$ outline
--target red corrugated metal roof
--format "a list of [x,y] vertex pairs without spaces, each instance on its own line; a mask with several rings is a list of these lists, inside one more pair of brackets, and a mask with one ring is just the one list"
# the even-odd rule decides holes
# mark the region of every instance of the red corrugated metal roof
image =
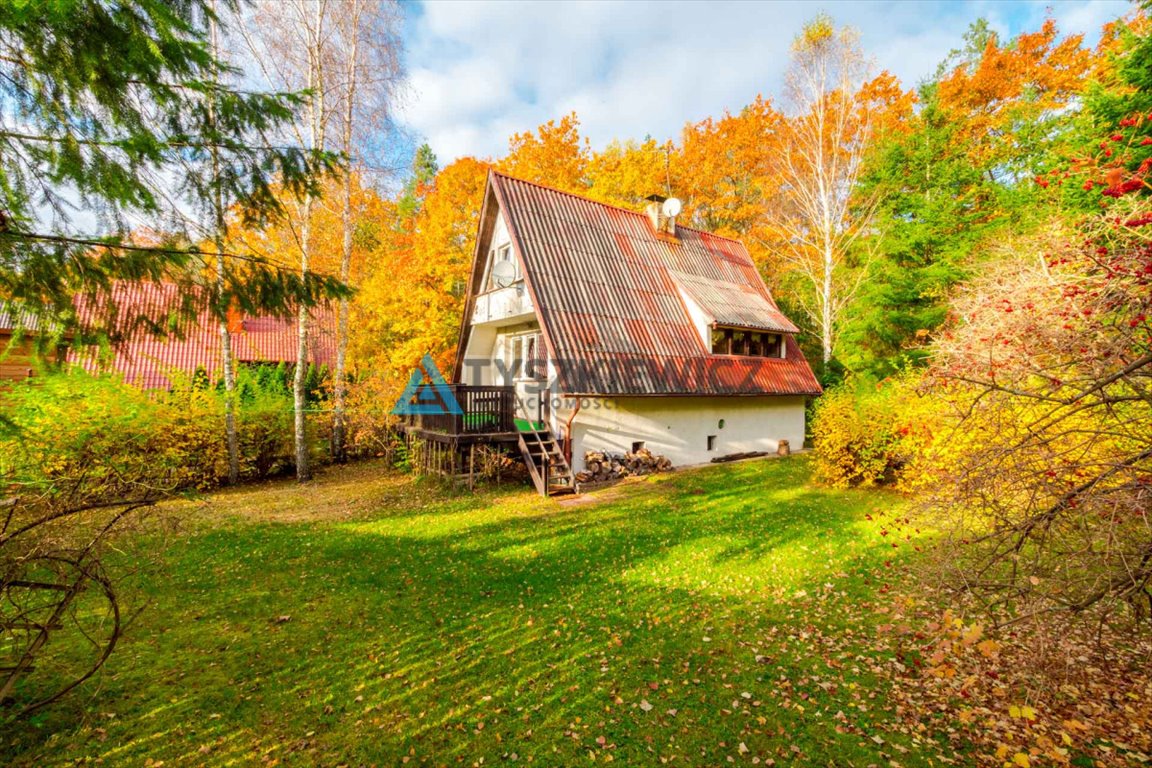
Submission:
[[[109,370],[120,372],[128,382],[147,389],[164,389],[170,387],[173,373],[191,374],[201,368],[213,379],[219,378],[221,367],[221,340],[217,321],[205,309],[192,319],[179,322],[179,335],[158,338],[141,328],[131,331],[127,340],[112,351],[110,359],[101,359],[94,350],[72,350],[68,360],[90,371]],[[238,363],[294,363],[296,359],[297,334],[295,321],[271,317],[251,317],[232,323],[232,351]],[[122,315],[146,312],[153,318],[176,312],[182,297],[180,287],[173,284],[139,283],[119,283],[113,287],[111,298]],[[315,308],[310,329],[308,362],[318,365],[331,365],[335,359],[335,324],[333,312],[324,308]],[[77,296],[77,309],[82,318],[93,313],[84,300]]]
[[[508,222],[553,357],[557,362],[561,391],[573,394],[619,395],[700,394],[817,394],[822,390],[794,339],[788,336],[785,359],[711,355],[694,326],[676,284],[677,276],[719,321],[738,316],[747,327],[792,331],[796,328],[780,313],[746,249],[737,241],[682,226],[674,239],[655,233],[647,215],[618,208],[493,172],[488,184]],[[721,294],[725,301],[708,300]]]

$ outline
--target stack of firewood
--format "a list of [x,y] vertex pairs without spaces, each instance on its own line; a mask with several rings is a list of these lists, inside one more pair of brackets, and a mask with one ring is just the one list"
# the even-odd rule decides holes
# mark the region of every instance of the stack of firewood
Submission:
[[585,470],[576,474],[576,480],[583,483],[608,481],[636,475],[645,475],[672,469],[672,463],[667,457],[655,455],[649,450],[643,448],[638,451],[621,455],[602,452],[587,452],[584,457]]

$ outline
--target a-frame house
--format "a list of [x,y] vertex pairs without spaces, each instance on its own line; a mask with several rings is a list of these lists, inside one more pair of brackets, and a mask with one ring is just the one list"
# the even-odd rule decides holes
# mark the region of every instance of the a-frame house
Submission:
[[[678,202],[653,196],[644,212],[627,210],[492,172],[487,183],[453,378],[464,413],[440,427],[479,439],[516,441],[541,492],[569,490],[587,451],[630,452],[642,447],[686,466],[733,454],[776,450],[782,439],[801,447],[805,432],[805,399],[822,391],[796,341],[797,327],[779,310],[744,246],[737,241],[677,224]],[[471,402],[481,412],[499,402],[513,413],[468,413]]]

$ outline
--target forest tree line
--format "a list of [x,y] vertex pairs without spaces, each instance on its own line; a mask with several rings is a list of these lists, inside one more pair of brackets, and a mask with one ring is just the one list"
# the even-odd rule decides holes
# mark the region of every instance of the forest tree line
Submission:
[[[1071,219],[1097,209],[1104,187],[1085,192],[1077,162],[1097,153],[1097,144],[1132,88],[1124,63],[1145,29],[1142,15],[1107,25],[1097,46],[1088,47],[1080,36],[1062,37],[1054,22],[1004,41],[983,21],[976,21],[931,78],[912,87],[886,72],[871,73],[855,35],[826,18],[815,19],[796,41],[789,84],[808,69],[804,48],[847,72],[848,78],[829,78],[823,102],[790,86],[778,102],[762,96],[737,111],[687,124],[675,141],[625,139],[595,150],[581,134],[578,114],[565,115],[509,139],[508,153],[499,158],[459,158],[441,167],[429,146],[419,146],[403,190],[391,197],[358,180],[352,339],[356,370],[402,376],[428,351],[444,366],[450,366],[488,168],[636,211],[648,194],[673,194],[684,201],[683,224],[743,240],[779,301],[801,326],[807,354],[826,383],[836,383],[847,374],[880,378],[923,360],[948,316],[952,288],[979,273],[993,246],[1030,233],[1056,215]],[[812,232],[823,207],[810,211],[799,197],[826,177],[834,226],[825,238]],[[823,144],[828,160],[801,159],[797,146]],[[823,328],[822,306],[831,305],[832,323]],[[819,294],[827,275],[832,294],[826,303]],[[821,251],[826,240],[834,240],[829,264]],[[819,111],[824,134],[812,124]]]

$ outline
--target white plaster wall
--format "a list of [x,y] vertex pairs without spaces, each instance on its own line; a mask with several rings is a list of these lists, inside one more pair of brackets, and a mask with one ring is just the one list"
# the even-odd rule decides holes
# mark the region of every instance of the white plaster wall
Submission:
[[[485,365],[466,365],[461,373],[461,382],[470,385],[499,385],[505,383],[495,365],[495,360],[504,359],[503,339],[500,335],[497,322],[492,323],[472,324],[464,357],[465,361],[487,361]],[[483,255],[486,261],[483,276],[485,282],[490,267],[489,260],[493,249],[511,241],[503,212],[499,211],[497,215],[493,230],[489,253]]]
[[510,236],[503,212],[499,211],[494,225],[492,238],[489,247],[493,249],[510,241]]
[[712,348],[711,333],[712,319],[696,302],[692,297],[688,296],[686,292],[678,287],[678,291],[686,308],[691,321],[698,333],[705,350],[710,353]]
[[[492,361],[503,352],[502,347],[497,351],[497,329],[493,325],[472,326],[469,336],[463,369],[460,374],[461,383],[468,385],[492,386],[498,384],[497,371]],[[478,361],[485,361],[483,365],[473,363]]]
[[[573,421],[573,463],[576,470],[583,469],[583,455],[588,451],[629,452],[634,441],[641,441],[655,454],[667,456],[677,466],[705,463],[718,456],[755,451],[776,451],[779,439],[787,439],[793,451],[803,447],[805,427],[804,398],[799,396],[734,396],[730,397],[641,397],[586,400]],[[556,420],[564,424],[571,414],[571,409],[563,409]],[[707,435],[716,435],[716,450],[707,450]],[[724,428],[718,427],[723,418]]]

